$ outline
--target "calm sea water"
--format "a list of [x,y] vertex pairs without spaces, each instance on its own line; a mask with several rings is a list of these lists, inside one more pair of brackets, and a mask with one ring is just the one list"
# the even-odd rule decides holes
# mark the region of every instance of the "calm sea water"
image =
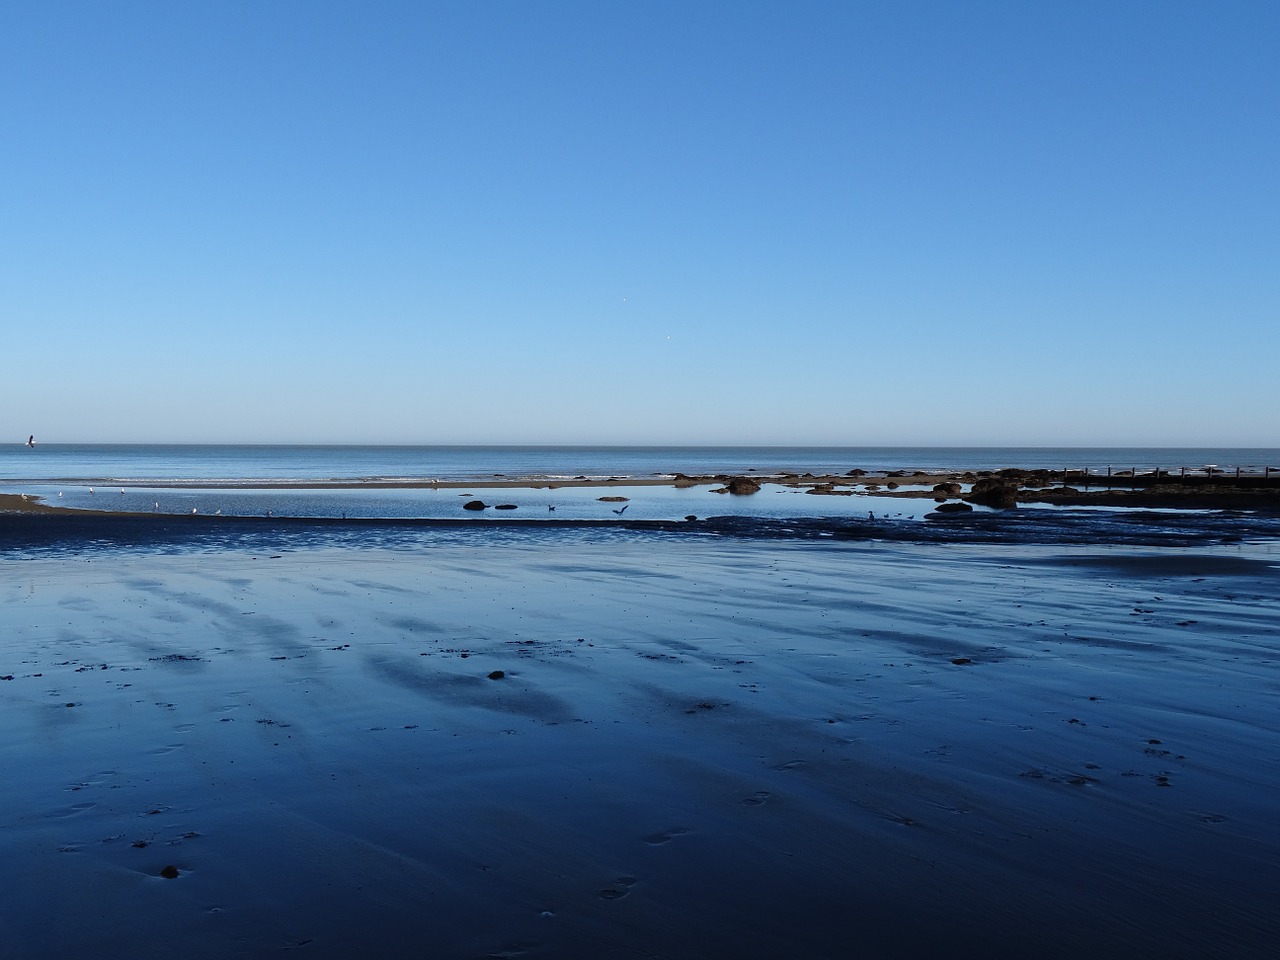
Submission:
[[810,472],[816,474],[842,474],[857,467],[871,472],[897,469],[939,471],[1014,467],[1037,469],[1178,468],[1201,469],[1208,463],[1225,470],[1261,471],[1267,467],[1280,468],[1280,448],[841,447],[715,447],[207,445],[37,444],[33,448],[13,443],[0,448],[0,482],[98,483],[179,482],[233,486],[256,480],[315,482],[339,480],[480,480],[501,475],[512,479],[591,477],[645,478],[661,474]]
[[[0,492],[23,494],[63,508],[152,514],[294,518],[453,520],[667,521],[718,516],[773,521],[797,519],[854,521],[921,520],[935,507],[932,499],[890,499],[861,492],[858,496],[813,496],[800,489],[771,484],[758,494],[740,497],[714,493],[711,485],[689,487],[627,485],[626,480],[673,474],[844,474],[851,471],[998,469],[1006,467],[1061,469],[1201,469],[1210,462],[1223,470],[1257,471],[1280,464],[1280,450],[1214,449],[779,447],[258,446],[38,444],[33,448],[12,444],[0,449]],[[544,487],[440,489],[406,486],[324,489],[324,482],[447,480],[478,483],[498,477],[546,482],[579,477],[622,479],[606,488]],[[461,507],[470,496],[514,509],[468,512]],[[628,498],[624,502],[601,500],[605,496]],[[255,487],[264,480],[277,486]]]

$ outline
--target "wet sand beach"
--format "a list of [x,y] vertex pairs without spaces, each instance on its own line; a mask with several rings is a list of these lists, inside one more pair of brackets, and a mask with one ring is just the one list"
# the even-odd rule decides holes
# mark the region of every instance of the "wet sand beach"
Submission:
[[1280,553],[1271,541],[1181,547],[794,540],[569,527],[536,530],[279,535],[271,530],[212,544],[169,535],[9,550],[4,560],[0,678],[3,956],[908,957],[935,951],[996,957],[1232,957],[1268,955],[1277,938],[1280,838],[1273,797],[1280,780],[1280,676],[1275,635]]

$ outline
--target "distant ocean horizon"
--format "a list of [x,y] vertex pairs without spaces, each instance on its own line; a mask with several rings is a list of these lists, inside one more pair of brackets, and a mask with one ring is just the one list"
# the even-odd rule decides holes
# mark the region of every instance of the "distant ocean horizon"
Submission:
[[1280,448],[1164,447],[714,446],[469,445],[223,444],[38,443],[32,447],[17,443],[0,446],[0,482],[170,482],[240,484],[255,481],[289,482],[462,480],[476,481],[484,479],[643,478],[669,474],[754,473],[844,474],[856,468],[874,473],[895,470],[942,472],[1012,468],[1060,470],[1203,469],[1209,465],[1221,471],[1263,472],[1266,468],[1280,469]]

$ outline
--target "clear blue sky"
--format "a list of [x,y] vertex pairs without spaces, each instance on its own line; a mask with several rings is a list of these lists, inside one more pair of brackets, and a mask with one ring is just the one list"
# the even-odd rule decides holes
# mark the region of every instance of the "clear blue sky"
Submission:
[[147,2],[53,0],[0,6],[0,317],[5,328],[0,437],[74,441],[1280,445],[1280,2],[928,2],[431,0]]

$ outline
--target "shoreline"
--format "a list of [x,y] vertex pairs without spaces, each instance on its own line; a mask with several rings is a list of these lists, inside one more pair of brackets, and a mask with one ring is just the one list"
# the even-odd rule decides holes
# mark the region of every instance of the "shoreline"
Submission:
[[[251,492],[284,491],[411,490],[586,490],[625,487],[713,487],[713,491],[736,497],[753,495],[766,485],[782,486],[821,496],[873,496],[879,498],[932,499],[950,509],[963,509],[972,504],[1008,509],[1024,504],[1134,508],[1241,509],[1280,513],[1280,476],[1193,476],[1124,474],[1102,477],[1067,471],[1005,469],[995,471],[969,470],[938,473],[898,470],[874,474],[858,470],[843,475],[728,473],[690,475],[674,473],[642,477],[511,478],[498,476],[477,480],[438,479],[193,481],[66,480],[65,486],[195,491],[228,490]],[[85,514],[152,516],[147,512],[58,507],[33,494],[0,493],[0,513]],[[45,480],[40,485],[57,487],[62,481]]]

